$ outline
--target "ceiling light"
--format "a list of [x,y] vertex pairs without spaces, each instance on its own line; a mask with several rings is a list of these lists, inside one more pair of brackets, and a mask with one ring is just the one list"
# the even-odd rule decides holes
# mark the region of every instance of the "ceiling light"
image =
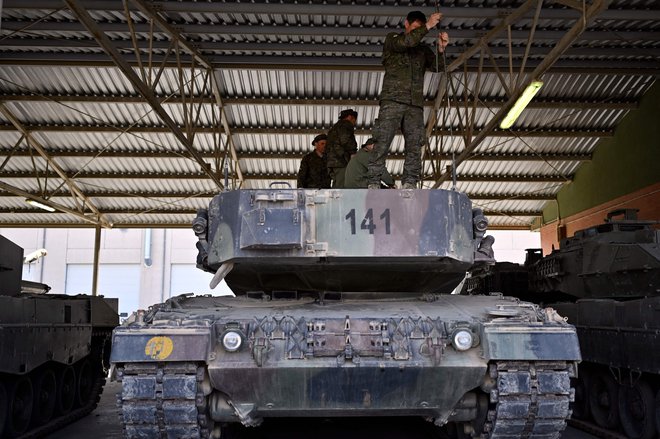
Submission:
[[524,91],[504,118],[500,124],[500,129],[508,129],[513,125],[522,112],[537,93],[543,84],[543,81],[533,81]]
[[35,200],[30,199],[26,199],[25,202],[30,205],[47,211],[50,212],[54,212],[57,210],[56,209],[48,205],[42,203]]

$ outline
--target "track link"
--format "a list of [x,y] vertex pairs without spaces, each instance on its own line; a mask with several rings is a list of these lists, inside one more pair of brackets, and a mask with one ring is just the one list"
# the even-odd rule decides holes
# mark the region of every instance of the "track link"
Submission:
[[173,363],[167,364],[138,363],[126,364],[117,370],[117,377],[122,383],[122,391],[116,396],[125,438],[209,439],[213,425],[206,413],[206,398],[202,390],[202,384],[206,370],[195,363]]
[[546,439],[559,438],[571,415],[570,403],[574,401],[574,391],[570,386],[570,378],[573,374],[573,366],[564,362],[498,362],[491,365],[489,369],[490,377],[496,380],[497,386],[490,393],[491,408],[488,413],[484,429],[485,437],[489,439],[510,439],[515,438]]

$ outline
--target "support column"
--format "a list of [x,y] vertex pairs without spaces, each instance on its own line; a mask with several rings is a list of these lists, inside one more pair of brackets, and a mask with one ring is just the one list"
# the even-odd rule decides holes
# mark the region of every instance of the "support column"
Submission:
[[101,227],[97,226],[95,229],[94,257],[93,264],[92,296],[98,296],[97,286],[98,288],[98,282],[99,260],[100,251],[101,235]]

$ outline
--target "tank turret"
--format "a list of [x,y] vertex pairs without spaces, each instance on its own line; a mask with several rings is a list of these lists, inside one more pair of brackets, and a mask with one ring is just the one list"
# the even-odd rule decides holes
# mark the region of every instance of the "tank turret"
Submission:
[[530,290],[542,294],[555,293],[555,301],[561,297],[577,299],[582,298],[609,298],[628,299],[660,294],[660,230],[655,229],[656,221],[642,221],[637,218],[637,209],[623,209],[610,212],[603,224],[578,231],[574,236],[562,240],[559,248],[537,262],[527,264],[530,269]]
[[465,272],[473,263],[488,223],[479,210],[473,212],[469,199],[461,192],[413,190],[404,191],[330,190],[315,191],[307,190],[270,189],[221,193],[213,199],[207,211],[200,212],[195,221],[200,253],[198,259],[200,268],[213,272],[220,272],[234,292],[292,290],[301,291],[372,292],[413,292],[417,293],[450,292],[462,279]]

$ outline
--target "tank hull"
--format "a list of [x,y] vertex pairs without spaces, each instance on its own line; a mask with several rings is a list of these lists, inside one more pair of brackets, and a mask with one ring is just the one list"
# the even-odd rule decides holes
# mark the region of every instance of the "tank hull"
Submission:
[[[486,412],[496,410],[496,404],[487,403],[493,390],[518,382],[536,382],[547,395],[546,413],[538,418],[559,432],[565,424],[571,393],[569,380],[580,357],[575,330],[564,322],[539,320],[539,310],[528,304],[521,305],[513,299],[497,297],[470,297],[450,295],[429,297],[425,299],[353,300],[320,303],[306,300],[265,302],[252,299],[203,297],[180,300],[173,309],[160,308],[149,325],[134,324],[116,329],[113,336],[112,361],[123,381],[122,408],[125,419],[139,419],[126,425],[127,431],[135,433],[145,426],[139,412],[147,400],[158,407],[156,392],[136,396],[136,390],[149,385],[140,375],[140,370],[164,371],[185,364],[197,365],[200,369],[188,372],[190,385],[197,383],[209,416],[197,428],[201,437],[226,424],[257,425],[266,417],[396,416],[413,415],[433,418],[438,426],[453,422],[485,428]],[[461,328],[473,334],[473,345],[461,352],[454,347],[452,336]],[[232,352],[223,347],[223,336],[231,331],[241,334],[241,348]],[[509,388],[520,399],[531,398],[532,387],[524,390]],[[504,412],[513,410],[503,398]],[[509,421],[502,415],[499,429]],[[498,309],[510,317],[496,316]],[[161,347],[155,350],[151,348],[157,340]]]

